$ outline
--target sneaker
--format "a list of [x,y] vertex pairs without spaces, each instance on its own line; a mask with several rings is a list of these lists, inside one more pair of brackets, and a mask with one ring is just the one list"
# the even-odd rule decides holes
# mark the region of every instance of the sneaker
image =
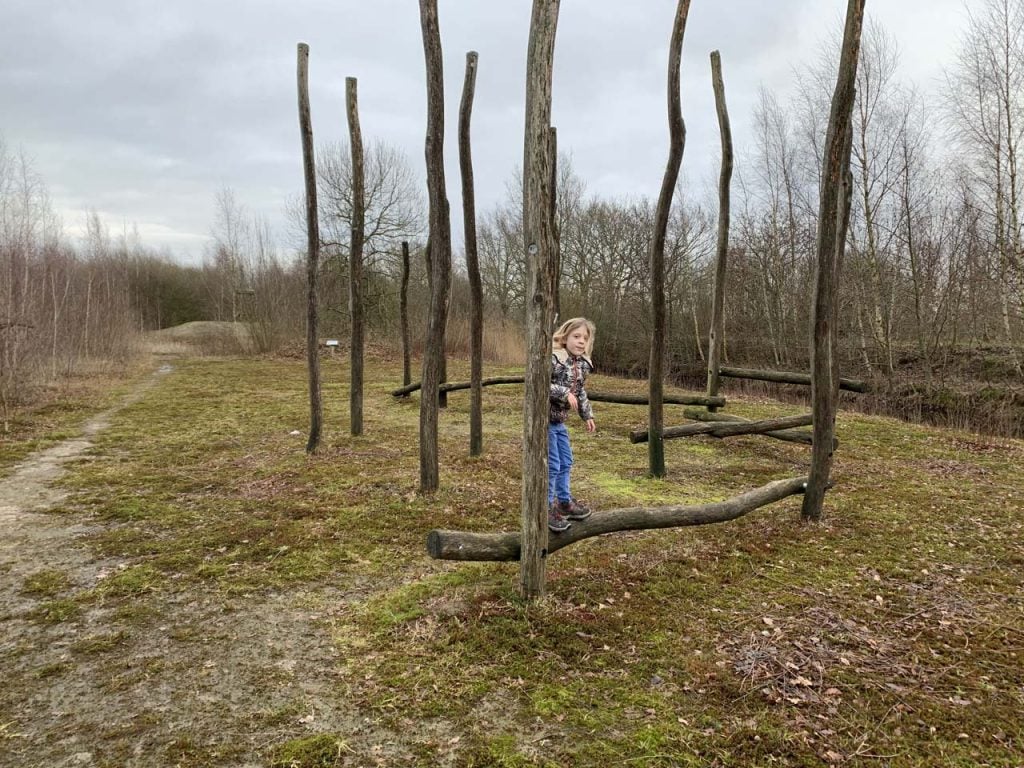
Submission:
[[560,503],[556,501],[551,504],[548,511],[548,527],[552,532],[557,533],[563,532],[569,528],[571,524],[562,513],[560,507]]
[[584,520],[590,517],[592,512],[588,507],[580,503],[573,497],[567,502],[559,500],[558,505],[562,514],[569,520]]

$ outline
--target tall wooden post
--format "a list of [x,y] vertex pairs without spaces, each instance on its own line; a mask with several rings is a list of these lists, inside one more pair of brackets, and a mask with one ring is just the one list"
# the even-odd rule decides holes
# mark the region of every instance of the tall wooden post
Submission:
[[365,217],[365,185],[363,148],[358,114],[357,79],[349,76],[346,80],[346,111],[349,129],[352,173],[352,216],[350,238],[350,277],[349,286],[350,336],[350,433],[355,436],[361,435],[363,431],[364,322],[363,301],[363,256]]
[[410,268],[409,242],[404,240],[401,244],[402,260],[400,291],[400,329],[403,359],[403,385],[411,384],[411,357],[408,316],[408,288]]
[[520,562],[520,589],[524,598],[531,600],[544,596],[546,590],[547,520],[547,438],[550,390],[551,325],[553,318],[554,250],[555,246],[550,209],[551,152],[550,125],[554,45],[560,0],[533,0],[527,59],[523,180],[524,220],[524,242],[526,251],[527,345],[528,353],[525,376],[522,507],[522,548]]
[[470,126],[475,87],[478,57],[477,52],[471,51],[466,54],[465,76],[459,115],[459,154],[462,188],[465,255],[470,292],[470,344],[471,362],[470,385],[470,441],[469,452],[471,456],[480,456],[483,450],[482,419],[482,395],[483,295],[477,248],[474,183],[470,137]]
[[419,6],[426,67],[427,93],[427,129],[425,145],[429,210],[429,238],[428,242],[431,290],[426,342],[424,351],[420,411],[420,491],[431,492],[439,487],[438,434],[439,388],[444,376],[445,336],[450,290],[451,252],[450,213],[446,194],[443,156],[444,104],[442,52],[436,0],[420,0]]
[[817,257],[810,351],[813,428],[811,469],[802,507],[802,518],[812,520],[820,519],[833,458],[836,408],[838,397],[838,364],[836,358],[836,334],[838,279],[849,213],[849,189],[849,168],[852,131],[851,119],[855,98],[855,87],[865,0],[849,0],[837,80],[832,100],[823,163],[818,222]]
[[308,86],[308,68],[309,46],[299,42],[297,53],[298,107],[304,172],[307,236],[307,336],[306,340],[310,414],[310,430],[306,448],[306,453],[313,453],[319,448],[322,426],[322,409],[318,341],[317,285],[320,240],[319,234],[315,160]]
[[[719,206],[711,326],[709,336],[707,387],[706,393],[710,398],[719,394],[719,380],[722,357],[724,332],[724,303],[729,237],[730,213],[730,185],[733,166],[733,150],[730,125],[725,96],[720,54],[718,50],[711,52],[712,82],[720,131],[721,159],[719,186]],[[710,413],[718,409],[714,406],[707,406]]]
[[655,477],[663,477],[665,473],[664,446],[662,437],[663,423],[663,386],[666,326],[665,315],[664,269],[666,236],[672,200],[682,160],[685,142],[685,125],[681,114],[680,93],[680,71],[682,46],[690,0],[679,0],[669,46],[667,95],[670,138],[670,151],[655,213],[654,228],[650,253],[651,293],[651,337],[649,371],[649,473]]
[[558,189],[557,181],[558,177],[557,129],[552,126],[549,130],[551,145],[551,174],[549,202],[549,207],[554,243],[553,255],[554,263],[551,272],[554,282],[552,287],[553,297],[553,318],[552,326],[556,327],[561,317],[560,296],[561,261],[560,232],[557,219]]

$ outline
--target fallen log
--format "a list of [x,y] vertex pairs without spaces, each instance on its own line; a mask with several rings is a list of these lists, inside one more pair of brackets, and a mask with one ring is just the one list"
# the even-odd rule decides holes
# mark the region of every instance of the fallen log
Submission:
[[[794,372],[748,369],[724,366],[719,369],[719,375],[724,377],[759,380],[777,383],[784,383],[810,385],[811,381],[810,374]],[[840,389],[855,392],[864,393],[869,390],[869,385],[865,381],[846,378],[840,378]]]
[[[747,423],[751,420],[735,415],[717,412],[712,412],[695,408],[689,408],[684,411],[684,417],[691,420],[707,422],[722,422]],[[776,430],[763,433],[767,436],[779,440],[804,444],[808,445],[812,444],[812,432],[796,429],[788,429],[786,430]],[[835,441],[837,446],[839,441]]]
[[[546,555],[580,540],[613,532],[690,526],[720,523],[741,517],[756,509],[802,492],[808,479],[801,477],[774,481],[726,500],[702,504],[620,508],[596,512],[586,520],[573,522],[568,530],[559,534],[549,533]],[[520,558],[521,536],[520,532],[478,533],[436,529],[429,532],[427,539],[427,551],[432,558],[446,560],[471,561],[516,561]]]
[[[718,438],[747,434],[762,434],[771,431],[785,430],[794,427],[807,426],[812,423],[812,415],[807,414],[799,416],[783,417],[757,421],[700,423],[668,428],[663,431],[663,438],[668,439],[706,434]],[[630,440],[633,444],[644,442],[648,439],[648,430],[635,430],[630,433]]]

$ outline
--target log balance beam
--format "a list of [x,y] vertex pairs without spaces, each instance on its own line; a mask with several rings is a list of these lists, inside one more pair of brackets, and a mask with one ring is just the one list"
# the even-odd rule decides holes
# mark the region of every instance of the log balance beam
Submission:
[[[561,533],[549,533],[546,555],[581,540],[613,532],[692,526],[719,523],[739,518],[754,510],[790,496],[803,493],[807,482],[806,476],[774,481],[726,500],[702,504],[620,508],[596,512],[586,520],[573,522],[569,529]],[[427,539],[427,551],[433,559],[463,561],[516,561],[520,558],[521,532],[479,533],[436,529],[429,532]]]
[[[663,395],[662,403],[669,404],[721,407],[726,406],[726,398],[719,396],[710,397],[703,395]],[[648,397],[644,395],[610,393],[595,391],[587,393],[591,402],[607,402],[621,404],[648,405]],[[505,384],[524,384],[524,376],[489,377],[482,380],[481,385],[486,386]],[[446,382],[439,385],[439,392],[444,393],[459,390],[470,389],[471,384],[467,382]],[[415,382],[394,390],[390,394],[395,397],[404,397],[421,388],[421,382]]]
[[[813,418],[811,414],[755,421],[735,421],[692,424],[664,429],[662,433],[663,439],[686,437],[704,434],[718,438],[748,434],[760,434],[811,425]],[[630,443],[639,443],[648,441],[648,429],[635,430],[630,433]]]
[[[724,366],[719,369],[719,375],[723,377],[758,380],[779,383],[799,384],[809,386],[811,382],[810,374],[795,372],[748,369]],[[838,387],[842,390],[864,393],[869,391],[869,385],[864,381],[845,378],[840,378]]]

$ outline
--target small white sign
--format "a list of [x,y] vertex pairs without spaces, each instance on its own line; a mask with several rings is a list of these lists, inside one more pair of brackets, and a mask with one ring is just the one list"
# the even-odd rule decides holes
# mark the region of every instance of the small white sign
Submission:
[[330,347],[335,347],[339,346],[339,341],[336,339],[329,339],[325,341],[325,346]]

